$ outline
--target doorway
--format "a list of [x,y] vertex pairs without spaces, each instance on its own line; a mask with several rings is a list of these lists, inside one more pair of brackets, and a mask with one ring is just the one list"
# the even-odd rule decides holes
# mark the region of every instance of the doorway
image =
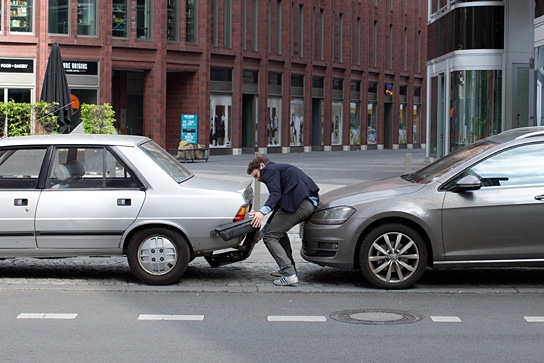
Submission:
[[323,100],[318,98],[312,98],[312,114],[311,129],[312,151],[322,151],[323,149],[322,145],[323,125]]
[[257,126],[257,96],[250,94],[243,94],[242,99],[242,153],[255,153],[257,145],[256,143],[257,137],[256,133],[258,129]]

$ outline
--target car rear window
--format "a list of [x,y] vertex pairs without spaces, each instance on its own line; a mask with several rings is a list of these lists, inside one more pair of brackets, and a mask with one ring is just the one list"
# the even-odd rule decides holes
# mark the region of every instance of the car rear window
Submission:
[[143,151],[175,180],[179,183],[192,177],[194,175],[188,170],[171,155],[153,141],[149,141],[138,145]]

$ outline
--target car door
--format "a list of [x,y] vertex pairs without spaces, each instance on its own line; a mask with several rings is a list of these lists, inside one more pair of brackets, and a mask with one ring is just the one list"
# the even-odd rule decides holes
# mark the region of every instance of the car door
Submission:
[[137,217],[145,199],[145,192],[139,182],[119,160],[105,147],[59,147],[55,149],[47,187],[43,191],[36,211],[36,236],[38,249],[114,249],[120,247],[121,236]]
[[0,249],[22,249],[36,248],[34,229],[34,218],[41,191],[37,187],[40,172],[46,152],[46,148],[25,148],[0,149]]
[[468,174],[476,175],[482,182],[482,189],[460,193],[446,192],[443,209],[443,237],[446,256],[447,260],[496,260],[544,258],[544,238],[539,227],[544,220],[544,145],[540,143],[533,143],[512,148],[498,153],[478,163],[467,170]]

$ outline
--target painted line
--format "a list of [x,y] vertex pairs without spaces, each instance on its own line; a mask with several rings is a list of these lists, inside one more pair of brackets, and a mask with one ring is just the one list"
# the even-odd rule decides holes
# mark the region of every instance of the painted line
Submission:
[[326,317],[324,316],[268,316],[267,320],[270,322],[326,322]]
[[459,317],[453,316],[431,316],[431,320],[434,322],[461,322],[461,320]]
[[204,319],[204,315],[168,315],[148,314],[139,314],[138,320],[164,321],[201,321]]
[[49,313],[22,313],[17,316],[17,319],[58,319],[67,320],[74,319],[76,318],[78,314],[71,314]]
[[540,323],[544,322],[544,316],[525,316],[524,319],[528,322],[540,322]]

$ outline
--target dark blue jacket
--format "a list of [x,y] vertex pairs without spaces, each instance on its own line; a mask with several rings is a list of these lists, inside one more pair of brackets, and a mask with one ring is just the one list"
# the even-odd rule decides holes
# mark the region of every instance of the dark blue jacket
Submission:
[[290,212],[294,212],[303,200],[311,196],[318,197],[319,188],[310,177],[305,174],[301,169],[289,164],[278,164],[270,162],[260,170],[260,177],[262,182],[267,186],[269,193],[269,197],[264,205],[269,207],[275,211],[279,206]]

